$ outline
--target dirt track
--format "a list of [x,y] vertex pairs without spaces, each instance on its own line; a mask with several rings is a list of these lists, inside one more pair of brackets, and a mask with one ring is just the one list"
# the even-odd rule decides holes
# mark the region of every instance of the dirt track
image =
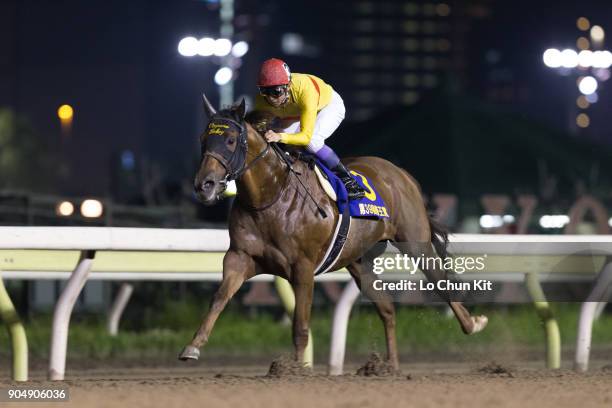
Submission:
[[[351,375],[329,377],[316,370],[315,375],[268,378],[264,376],[267,371],[267,365],[245,366],[176,366],[168,368],[116,368],[85,370],[72,370],[65,384],[69,389],[71,400],[67,403],[29,403],[2,404],[8,406],[58,407],[62,406],[89,407],[167,407],[181,406],[254,408],[258,407],[273,408],[302,407],[315,408],[331,406],[352,407],[475,407],[526,407],[583,408],[612,406],[612,371],[600,368],[586,374],[577,374],[569,370],[512,369],[508,372],[495,373],[495,366],[484,372],[478,371],[478,367],[465,364],[430,364],[403,366],[403,374],[395,377],[362,377]],[[42,387],[52,385],[42,380],[44,371],[35,371],[30,387]],[[0,380],[0,388],[11,384]]]

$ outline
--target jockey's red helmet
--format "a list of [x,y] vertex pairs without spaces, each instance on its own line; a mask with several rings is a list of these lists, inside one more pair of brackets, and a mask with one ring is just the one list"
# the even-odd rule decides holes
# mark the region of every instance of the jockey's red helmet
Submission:
[[269,87],[289,84],[291,77],[291,73],[289,67],[283,60],[272,58],[267,60],[262,64],[259,75],[257,87]]

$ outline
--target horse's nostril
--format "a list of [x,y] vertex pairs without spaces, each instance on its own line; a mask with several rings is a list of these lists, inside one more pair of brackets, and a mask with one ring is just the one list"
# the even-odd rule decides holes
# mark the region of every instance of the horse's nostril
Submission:
[[213,188],[215,184],[214,181],[210,180],[206,180],[202,185],[202,188],[204,191],[209,190]]

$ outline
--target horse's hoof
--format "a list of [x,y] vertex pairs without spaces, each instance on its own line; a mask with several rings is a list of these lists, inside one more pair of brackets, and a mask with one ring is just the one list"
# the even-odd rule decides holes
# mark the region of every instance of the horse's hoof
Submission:
[[474,322],[473,328],[470,334],[473,334],[481,331],[486,327],[488,323],[488,319],[486,316],[482,315],[480,316],[472,317],[473,324]]
[[197,360],[199,359],[200,353],[199,349],[193,346],[190,345],[185,347],[179,355],[179,360],[183,361],[192,360]]

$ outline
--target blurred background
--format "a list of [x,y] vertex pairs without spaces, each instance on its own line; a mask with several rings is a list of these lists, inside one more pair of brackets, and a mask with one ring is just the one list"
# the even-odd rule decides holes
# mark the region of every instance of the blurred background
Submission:
[[[608,88],[612,55],[608,50],[607,32],[612,29],[612,9],[604,2],[584,0],[580,2],[475,0],[395,0],[257,1],[253,0],[83,1],[1,0],[0,6],[0,225],[88,225],[174,227],[225,227],[230,199],[214,207],[199,206],[192,194],[193,178],[199,163],[198,137],[206,123],[201,106],[202,91],[218,106],[231,104],[243,97],[250,103],[258,90],[255,85],[259,64],[269,57],[283,58],[293,70],[323,77],[343,97],[347,108],[347,119],[328,143],[342,155],[374,155],[386,158],[408,170],[420,182],[430,209],[455,232],[514,233],[608,233],[612,222],[612,130],[609,119],[612,108],[612,89]],[[23,307],[50,307],[60,288],[57,283],[42,282],[21,287]],[[141,303],[193,292],[198,299],[208,296],[210,284],[187,288],[185,283],[161,289],[150,286],[140,291]],[[93,310],[108,307],[112,286],[92,281],[85,304]],[[278,304],[266,293],[254,296],[262,304]],[[338,296],[332,288],[320,296]]]

